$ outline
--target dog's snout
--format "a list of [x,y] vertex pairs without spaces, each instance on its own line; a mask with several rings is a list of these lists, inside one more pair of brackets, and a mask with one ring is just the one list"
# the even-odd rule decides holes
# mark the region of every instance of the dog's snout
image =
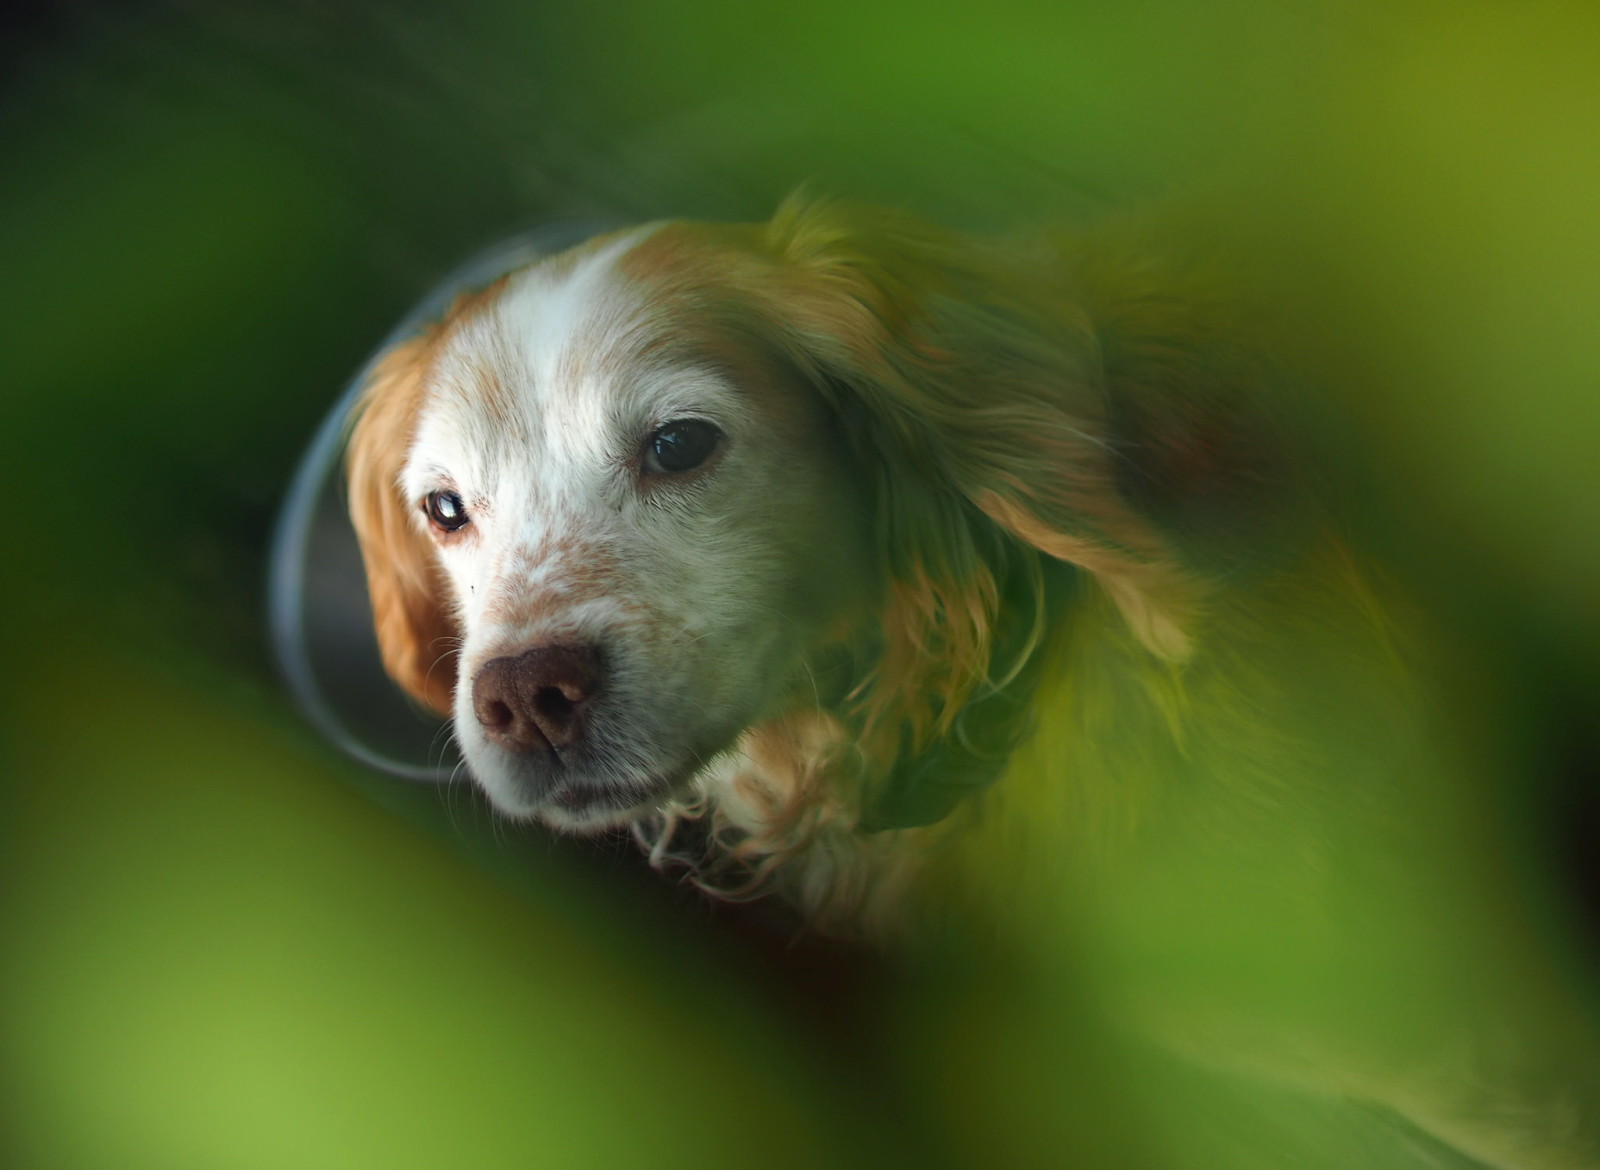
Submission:
[[473,703],[476,717],[491,739],[507,749],[519,752],[565,749],[581,741],[588,709],[602,682],[602,667],[599,653],[589,645],[547,645],[491,660],[480,669],[473,683]]

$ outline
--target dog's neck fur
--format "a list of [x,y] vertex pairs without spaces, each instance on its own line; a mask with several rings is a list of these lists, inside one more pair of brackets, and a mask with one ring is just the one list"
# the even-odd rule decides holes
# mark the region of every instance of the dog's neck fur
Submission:
[[[801,706],[751,729],[701,776],[694,798],[674,804],[636,829],[657,864],[684,863],[710,892],[736,899],[780,892],[819,930],[893,938],[962,906],[986,920],[1023,888],[1080,889],[1176,827],[1200,841],[1239,839],[1269,821],[1285,841],[1326,818],[1316,792],[1282,804],[1281,776],[1317,772],[1346,785],[1358,777],[1373,790],[1360,799],[1378,819],[1401,743],[1390,738],[1409,718],[1396,651],[1381,617],[1341,575],[1352,570],[1338,545],[1321,541],[1217,607],[1191,661],[1178,665],[1159,658],[1120,619],[1115,602],[1069,565],[1046,565],[1042,636],[1004,688],[974,694],[946,733],[874,776],[847,711]],[[1362,724],[1379,736],[1372,742],[1340,742],[1306,734],[1305,696],[1251,665],[1263,653],[1303,667],[1306,680],[1344,681],[1314,697],[1337,727],[1337,712],[1360,708]],[[993,673],[1010,672],[1026,621],[1002,622],[990,659]],[[895,807],[936,813],[887,824],[871,819]],[[1050,841],[1050,855],[1022,847],[1027,841]]]
[[[1003,593],[990,649],[988,679],[948,721],[948,730],[918,745],[907,728],[894,729],[900,752],[875,762],[862,747],[859,719],[851,706],[848,686],[831,705],[816,691],[802,704],[753,728],[700,775],[694,797],[673,804],[635,829],[655,865],[684,864],[707,891],[733,900],[780,892],[820,929],[882,938],[902,934],[918,912],[910,905],[926,860],[946,837],[962,831],[991,786],[1005,773],[1015,749],[1035,730],[1034,694],[1052,657],[1053,636],[1068,608],[1083,599],[1085,580],[1074,567],[1026,555],[1027,574],[1015,573]],[[1148,656],[1136,639],[1127,639],[1136,652]]]

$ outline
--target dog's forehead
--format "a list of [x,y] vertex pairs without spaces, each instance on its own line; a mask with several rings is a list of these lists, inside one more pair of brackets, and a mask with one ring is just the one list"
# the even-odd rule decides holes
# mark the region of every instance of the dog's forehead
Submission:
[[640,271],[639,255],[653,255],[653,242],[667,225],[646,225],[520,270],[459,305],[435,341],[408,480],[432,475],[429,465],[450,470],[443,478],[490,492],[534,475],[544,483],[559,482],[574,490],[616,462],[620,449],[642,439],[641,429],[663,423],[676,413],[713,411],[731,425],[761,409],[749,391],[763,380],[735,349],[712,338],[707,308],[686,317],[660,272]]
[[639,344],[647,298],[617,270],[618,260],[649,228],[635,230],[521,269],[458,305],[436,337],[405,479],[410,491],[427,490],[423,482],[447,482],[477,493],[521,493],[539,483],[564,485],[575,491],[613,459],[617,434],[637,405],[628,401],[629,379],[616,377]]
[[459,309],[441,336],[433,365],[430,405],[468,417],[483,416],[516,434],[554,411],[564,413],[584,404],[604,366],[620,360],[635,341],[644,298],[618,272],[616,259],[636,242],[638,230],[593,247],[546,260],[511,274]]

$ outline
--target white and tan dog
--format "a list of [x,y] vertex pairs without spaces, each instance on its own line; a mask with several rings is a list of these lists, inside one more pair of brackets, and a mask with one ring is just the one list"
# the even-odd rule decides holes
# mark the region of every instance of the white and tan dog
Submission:
[[1486,1165],[1600,1167],[1600,1066],[1589,1002],[1477,887],[1483,824],[1439,781],[1388,610],[1311,502],[1271,416],[1268,364],[1203,278],[1157,264],[1132,237],[981,242],[888,213],[795,200],[766,225],[662,224],[612,235],[506,276],[387,354],[371,379],[350,445],[350,495],[387,669],[413,697],[449,716],[473,777],[504,814],[578,832],[631,825],[660,859],[681,854],[685,821],[703,826],[691,863],[708,886],[780,890],[822,925],[894,936],[932,912],[984,923],[1022,950],[1103,954],[1132,1013],[1193,1054],[1391,1107]]

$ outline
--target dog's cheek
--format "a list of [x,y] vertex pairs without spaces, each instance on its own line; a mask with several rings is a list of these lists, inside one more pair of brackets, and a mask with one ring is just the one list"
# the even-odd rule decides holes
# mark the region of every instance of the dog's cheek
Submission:
[[699,718],[696,710],[719,721],[763,699],[760,693],[784,669],[782,641],[799,618],[786,595],[788,567],[774,541],[774,533],[749,512],[732,516],[694,544],[682,545],[673,551],[675,584],[669,604],[674,613],[662,615],[661,628],[672,633],[662,648],[663,686],[676,688],[690,718]]
[[785,522],[776,533],[775,557],[782,564],[784,606],[794,620],[815,634],[834,626],[869,595],[874,554],[870,537],[869,493],[842,459],[819,460],[809,476],[797,476],[775,490],[782,497]]

